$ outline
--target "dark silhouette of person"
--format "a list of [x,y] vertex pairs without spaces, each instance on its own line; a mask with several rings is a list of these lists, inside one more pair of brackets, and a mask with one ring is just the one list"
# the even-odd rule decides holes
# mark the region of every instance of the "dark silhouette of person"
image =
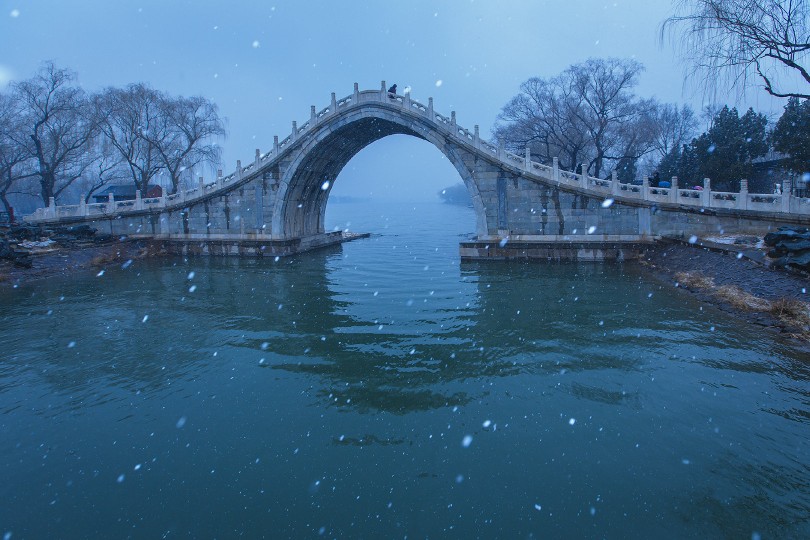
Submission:
[[389,97],[390,96],[395,96],[397,92],[397,84],[393,84],[388,90]]
[[660,184],[660,176],[658,171],[655,171],[652,176],[650,180],[650,186],[653,187],[660,187],[659,182]]

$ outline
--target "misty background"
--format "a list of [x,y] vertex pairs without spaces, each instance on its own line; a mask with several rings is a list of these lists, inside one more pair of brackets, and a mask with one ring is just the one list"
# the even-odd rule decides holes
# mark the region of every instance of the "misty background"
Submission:
[[[520,83],[533,76],[550,77],[590,57],[634,58],[646,66],[635,94],[672,103],[690,103],[698,112],[709,102],[704,96],[684,85],[684,73],[671,44],[660,40],[660,24],[673,10],[669,0],[609,2],[586,0],[507,1],[487,2],[473,0],[390,2],[264,1],[99,1],[64,2],[50,1],[3,1],[0,16],[0,86],[33,76],[45,59],[78,73],[78,82],[89,92],[140,81],[173,95],[201,95],[214,101],[227,121],[228,138],[221,141],[224,173],[234,170],[237,158],[250,163],[256,147],[265,152],[272,146],[273,135],[288,136],[293,119],[303,124],[309,117],[310,105],[325,107],[333,90],[340,97],[351,94],[354,81],[363,89],[379,89],[381,80],[398,85],[400,94],[408,87],[413,98],[426,103],[432,95],[438,113],[456,112],[460,126],[480,125],[482,137],[488,138],[501,107],[518,92]],[[374,143],[351,160],[336,181],[332,196],[414,201],[435,200],[440,189],[460,182],[460,177],[440,152],[427,142],[398,134]],[[753,90],[748,96],[723,95],[724,100],[743,109],[751,106],[775,119],[785,103]],[[213,170],[194,171],[211,179]]]

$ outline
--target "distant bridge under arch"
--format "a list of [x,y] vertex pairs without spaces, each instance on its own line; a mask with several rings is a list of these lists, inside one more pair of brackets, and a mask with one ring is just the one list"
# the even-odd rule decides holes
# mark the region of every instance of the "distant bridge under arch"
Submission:
[[810,224],[810,199],[792,197],[788,188],[781,194],[749,194],[744,183],[740,193],[715,193],[707,180],[700,189],[678,187],[660,188],[619,183],[616,178],[602,179],[560,170],[555,160],[550,166],[533,161],[527,149],[524,155],[514,154],[480,139],[478,125],[471,131],[457,124],[455,111],[447,117],[434,111],[432,98],[424,105],[405,95],[388,94],[383,81],[380,90],[360,91],[356,83],[352,94],[338,100],[333,92],[329,106],[319,110],[312,105],[309,119],[300,125],[293,121],[291,134],[282,140],[275,136],[272,148],[263,154],[257,149],[253,161],[244,166],[238,160],[235,172],[166,197],[63,206],[50,205],[25,218],[31,223],[90,224],[101,231],[162,240],[190,252],[232,254],[244,253],[285,255],[340,241],[341,233],[327,233],[323,225],[327,201],[335,180],[351,158],[371,143],[393,134],[410,135],[430,142],[449,159],[470,193],[476,217],[476,238],[461,244],[462,258],[515,257],[602,259],[630,257],[642,245],[662,235],[701,235],[720,232],[762,233],[784,224]]

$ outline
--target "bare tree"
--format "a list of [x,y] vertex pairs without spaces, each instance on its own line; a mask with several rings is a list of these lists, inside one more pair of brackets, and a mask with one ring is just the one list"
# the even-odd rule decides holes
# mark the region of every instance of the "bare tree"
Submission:
[[806,66],[810,49],[810,11],[806,0],[677,0],[675,14],[664,21],[661,27],[662,40],[668,34],[679,44],[681,56],[691,67],[691,74],[706,91],[717,91],[718,82],[727,83],[741,91],[758,79],[768,93],[777,97],[810,98],[810,75]]
[[224,122],[219,116],[216,105],[202,97],[185,98],[168,96],[143,84],[132,84],[124,89],[108,88],[96,100],[102,133],[126,164],[136,188],[145,193],[153,179],[164,169],[169,175],[172,193],[177,191],[183,171],[201,163],[218,164],[221,151],[214,138],[225,136]]
[[21,112],[18,101],[10,95],[0,93],[0,199],[7,213],[11,216],[13,212],[8,196],[14,189],[18,189],[21,182],[34,176],[30,167],[30,156],[26,147],[18,142],[19,135],[22,130]]
[[655,149],[655,139],[661,129],[656,116],[657,104],[652,98],[646,100],[638,100],[634,107],[633,115],[624,121],[616,124],[612,131],[611,141],[607,146],[609,150],[604,157],[614,163],[620,160],[628,160],[635,161],[646,155]]
[[47,205],[51,197],[57,198],[69,186],[80,177],[93,160],[93,156],[86,151],[96,131],[96,122],[84,90],[72,85],[75,76],[67,70],[57,68],[50,62],[44,65],[36,76],[28,80],[13,84],[12,89],[19,102],[24,128],[12,137],[17,143],[23,145],[34,162],[34,174],[40,185],[40,196]]
[[609,164],[613,165],[621,160],[634,160],[650,151],[654,137],[651,114],[654,109],[653,101],[637,99],[632,90],[643,67],[636,61],[615,59],[591,59],[583,63],[571,66],[560,75],[549,79],[532,78],[521,85],[521,93],[510,101],[502,110],[495,131],[495,138],[513,150],[520,151],[527,146],[546,163],[559,156],[562,168],[574,169],[582,162],[591,174],[601,176]]
[[226,136],[223,120],[219,116],[216,105],[203,97],[180,98],[169,98],[164,96],[162,103],[162,112],[168,123],[166,135],[163,140],[155,140],[154,142],[163,165],[169,174],[172,185],[172,194],[179,188],[181,172],[202,163],[206,163],[215,166],[220,163],[221,149],[213,138]]
[[[602,173],[605,159],[619,159],[625,156],[621,146],[631,146],[638,147],[642,140],[636,130],[636,124],[645,120],[650,108],[650,102],[641,101],[633,94],[632,89],[637,83],[638,75],[645,69],[638,61],[610,58],[608,59],[589,59],[584,63],[572,66],[568,70],[576,82],[576,87],[585,105],[578,111],[578,119],[584,124],[592,142],[594,151],[587,170],[599,177]],[[629,135],[635,140],[631,143],[625,138]]]
[[121,154],[105,136],[98,136],[94,141],[92,147],[93,154],[96,158],[92,166],[87,169],[85,175],[76,183],[80,185],[85,202],[89,202],[93,194],[103,187],[123,181],[130,177],[130,172]]
[[669,153],[675,148],[681,148],[683,144],[688,144],[697,132],[698,121],[692,108],[684,104],[680,109],[674,104],[656,104],[652,113],[655,125],[653,141],[654,149],[660,154],[659,159]]
[[576,112],[582,104],[582,98],[575,92],[572,79],[561,75],[547,80],[535,77],[521,84],[521,92],[511,100],[502,110],[495,128],[495,139],[514,152],[522,153],[526,146],[530,148],[531,154],[545,163],[550,163],[554,157],[560,158],[560,166],[565,169],[573,170],[581,160],[583,154],[587,152],[589,141],[585,128],[579,124]]
[[169,138],[169,122],[163,105],[164,95],[144,84],[132,84],[123,89],[109,88],[98,95],[95,101],[101,133],[122,158],[137,189],[145,194],[152,180],[165,166],[161,158],[160,147]]

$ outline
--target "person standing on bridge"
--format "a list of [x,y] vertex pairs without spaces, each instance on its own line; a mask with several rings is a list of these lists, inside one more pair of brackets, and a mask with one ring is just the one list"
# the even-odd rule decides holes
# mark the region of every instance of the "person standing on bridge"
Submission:
[[393,84],[388,90],[389,97],[395,97],[397,92],[397,84]]

